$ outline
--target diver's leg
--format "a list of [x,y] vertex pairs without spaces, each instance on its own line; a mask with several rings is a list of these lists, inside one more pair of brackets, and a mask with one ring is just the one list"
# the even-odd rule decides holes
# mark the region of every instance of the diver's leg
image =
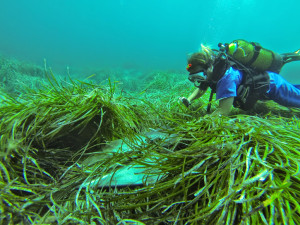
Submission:
[[270,89],[267,95],[270,99],[280,104],[281,105],[288,107],[293,107],[300,108],[300,89],[297,88],[298,85],[295,86],[287,81],[282,77],[279,75],[275,73],[269,72],[270,78]]

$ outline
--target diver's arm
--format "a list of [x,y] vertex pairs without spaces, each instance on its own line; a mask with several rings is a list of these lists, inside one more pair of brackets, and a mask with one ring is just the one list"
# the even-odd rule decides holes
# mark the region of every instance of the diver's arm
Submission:
[[201,90],[200,88],[196,88],[191,95],[187,98],[189,102],[191,102],[196,99],[200,98],[206,91],[207,90]]
[[182,97],[179,98],[180,101],[187,107],[189,107],[190,106],[192,101],[199,98],[205,93],[207,89],[205,90],[201,90],[200,88],[196,88],[188,98]]
[[233,105],[234,97],[228,97],[230,98],[226,98],[219,100],[219,107],[210,115],[225,115],[225,116],[229,114]]

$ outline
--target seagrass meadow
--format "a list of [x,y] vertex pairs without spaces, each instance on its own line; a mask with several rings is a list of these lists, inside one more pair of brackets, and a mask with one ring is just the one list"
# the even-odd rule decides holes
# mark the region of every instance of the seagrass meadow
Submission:
[[[259,103],[255,109],[248,113],[236,110],[229,117],[217,117],[205,116],[208,96],[194,104],[190,110],[178,103],[178,96],[186,95],[194,88],[173,72],[161,72],[147,78],[147,82],[141,82],[139,88],[123,87],[120,82],[109,80],[101,85],[94,82],[69,79],[65,80],[57,79],[50,70],[46,70],[46,79],[38,87],[32,86],[22,90],[21,94],[13,94],[3,87],[1,91],[0,126],[0,158],[0,224],[116,224],[120,225],[165,224],[284,224],[294,225],[300,224],[300,188],[299,167],[300,161],[299,110],[283,108],[273,103]],[[100,185],[99,179],[118,172],[121,168],[140,168],[146,175],[141,184],[128,186]],[[114,148],[114,144],[121,140],[124,144],[118,149]],[[153,183],[146,180],[150,175],[157,178]],[[147,131],[156,134],[155,138],[147,136]]]

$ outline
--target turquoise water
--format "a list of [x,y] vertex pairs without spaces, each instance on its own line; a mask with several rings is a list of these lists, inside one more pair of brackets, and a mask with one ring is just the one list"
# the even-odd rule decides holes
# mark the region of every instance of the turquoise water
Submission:
[[[138,0],[40,0],[12,0],[0,2],[0,53],[31,61],[42,65],[44,57],[54,70],[62,70],[68,66],[75,68],[112,67],[119,67],[141,69],[168,69],[185,70],[187,54],[198,50],[201,43],[207,44],[216,48],[219,42],[229,42],[234,39],[241,38],[261,43],[265,47],[280,52],[289,52],[300,48],[299,36],[300,30],[299,10],[300,0],[290,0],[286,1],[276,0],[272,1],[268,0],[155,0],[148,1]],[[296,68],[300,66],[299,62],[287,66],[283,71],[289,79],[294,79],[297,75]]]

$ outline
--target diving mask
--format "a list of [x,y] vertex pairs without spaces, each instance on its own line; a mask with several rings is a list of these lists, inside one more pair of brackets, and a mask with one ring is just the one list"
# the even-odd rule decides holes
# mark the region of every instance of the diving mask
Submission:
[[202,71],[194,74],[190,74],[188,78],[191,82],[193,82],[196,87],[199,87],[205,85],[203,84],[208,82],[207,81],[206,70],[204,70]]

